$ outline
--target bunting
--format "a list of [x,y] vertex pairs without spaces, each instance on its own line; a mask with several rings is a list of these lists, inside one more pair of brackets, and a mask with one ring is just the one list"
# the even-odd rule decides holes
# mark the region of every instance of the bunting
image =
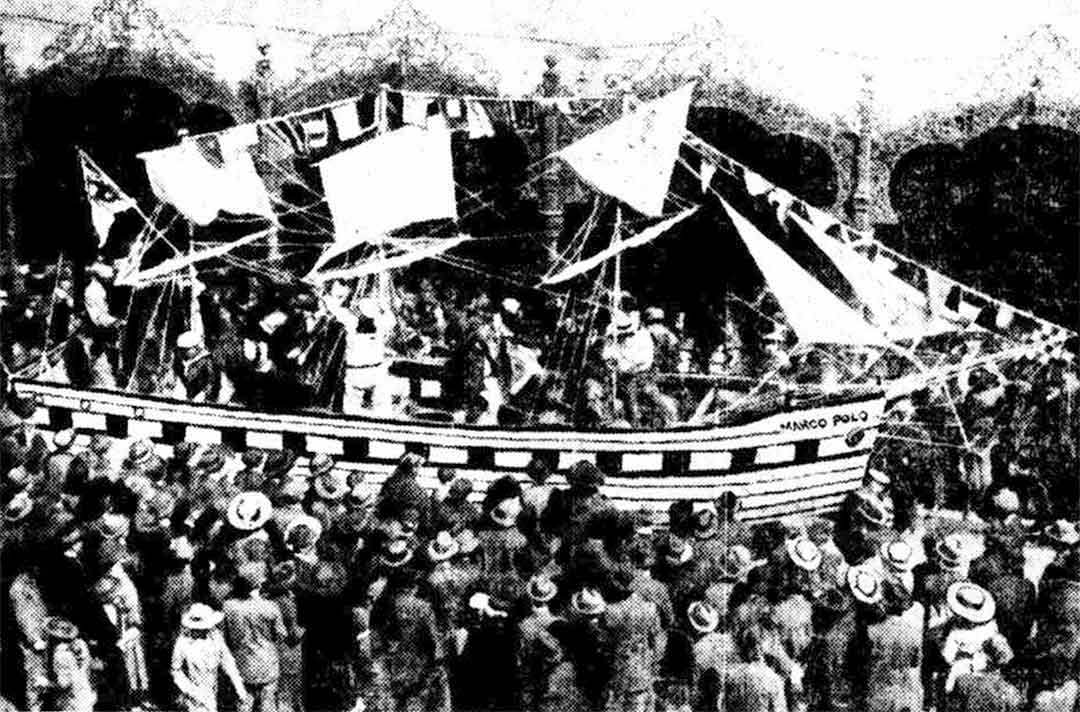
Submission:
[[91,209],[91,220],[98,238],[97,242],[99,249],[107,241],[110,229],[119,213],[136,207],[136,202],[122,191],[89,157],[85,152],[79,149],[79,155],[85,193]]
[[[247,145],[250,127],[246,126],[228,130],[219,134],[185,140],[176,146],[138,154],[145,164],[151,188],[159,199],[174,206],[180,213],[196,224],[207,225],[217,217],[219,212],[238,214],[260,215],[271,219],[275,217],[265,186],[255,170]],[[207,152],[220,157],[221,165],[216,165],[207,158]]]
[[653,101],[642,104],[626,116],[578,140],[558,153],[583,179],[599,191],[616,197],[643,214],[657,217],[661,216],[678,150],[683,137],[694,85],[690,84]]
[[862,345],[883,345],[887,343],[883,335],[845,304],[840,299],[805,272],[784,250],[769,240],[751,223],[721,198],[722,204],[785,314],[788,324],[802,342]]
[[335,244],[320,258],[319,265],[361,243],[375,240],[391,231],[416,222],[439,219],[457,219],[457,213],[449,132],[428,130],[413,126],[405,126],[331,156],[317,164],[322,178],[323,189],[335,226]]

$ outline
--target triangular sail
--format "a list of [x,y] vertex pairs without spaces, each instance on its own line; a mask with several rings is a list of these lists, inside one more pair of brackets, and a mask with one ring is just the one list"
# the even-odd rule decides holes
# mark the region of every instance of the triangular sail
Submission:
[[831,292],[815,280],[778,246],[765,237],[757,228],[721,198],[723,205],[785,314],[788,323],[801,341],[812,343],[852,344],[861,345],[887,343],[882,335]]
[[582,178],[600,192],[616,197],[643,214],[656,217],[661,216],[673,169],[683,137],[694,85],[689,84],[660,98],[641,104],[633,112],[569,145],[558,153]]
[[224,255],[233,250],[274,233],[274,229],[256,232],[230,242],[224,243],[215,247],[202,249],[189,254],[168,259],[148,269],[128,275],[118,277],[116,282],[118,286],[140,286],[162,278],[205,260]]
[[428,130],[413,126],[405,126],[332,156],[318,163],[325,195],[335,225],[335,243],[316,262],[316,270],[334,257],[364,242],[376,241],[391,231],[413,223],[438,219],[457,219],[457,213],[449,131]]
[[816,226],[792,213],[787,215],[833,263],[849,282],[857,297],[870,309],[876,325],[892,340],[921,337],[955,330],[956,326],[931,314],[927,298],[923,292],[904,282],[879,265],[824,233]]
[[686,219],[697,211],[697,206],[686,210],[668,219],[647,228],[631,237],[616,243],[596,254],[573,264],[551,276],[546,277],[540,283],[544,285],[552,285],[561,283],[580,275],[594,268],[607,260],[629,249],[641,246],[648,243],[662,235],[675,225]]

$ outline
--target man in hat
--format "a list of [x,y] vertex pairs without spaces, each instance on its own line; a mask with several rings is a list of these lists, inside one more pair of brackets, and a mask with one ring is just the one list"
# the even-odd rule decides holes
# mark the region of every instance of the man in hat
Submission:
[[249,698],[244,682],[231,652],[224,639],[216,630],[223,618],[222,614],[200,602],[191,606],[183,616],[181,622],[182,627],[173,649],[171,663],[172,678],[180,696],[179,702],[184,712],[216,712],[218,708],[218,679],[223,674],[231,682],[238,698],[245,703]]
[[517,553],[527,547],[528,542],[518,526],[518,520],[521,510],[520,496],[521,492],[520,484],[510,475],[497,480],[490,485],[486,493],[482,509],[484,513],[477,534],[484,552],[484,576],[490,585],[507,577],[511,577],[516,573],[515,560]]
[[193,402],[217,402],[222,390],[222,371],[210,353],[204,345],[202,337],[196,331],[188,331],[179,335],[176,341],[176,347],[174,367],[180,391],[180,397]]
[[789,709],[784,680],[766,661],[767,639],[762,628],[756,625],[751,625],[738,632],[736,640],[740,660],[723,670],[717,708],[728,710],[738,710],[746,712],[770,712]]
[[999,612],[998,619],[999,628],[1014,651],[1021,651],[1026,647],[1034,622],[1036,599],[1036,586],[1024,576],[1024,539],[992,530],[985,535],[985,546],[983,554],[972,562],[969,568],[969,577],[971,581],[987,589],[994,598]]
[[[662,393],[656,383],[655,353],[653,339],[648,331],[640,328],[638,321],[625,312],[616,312],[602,354],[616,388],[616,393],[620,393],[627,421],[632,425],[643,425],[655,419],[657,427],[666,427],[675,422],[678,416],[674,402]],[[646,408],[650,417],[646,419]]]
[[91,657],[87,644],[80,636],[77,627],[66,618],[51,617],[45,623],[46,646],[44,653],[46,664],[45,684],[41,697],[43,709],[76,712],[92,712],[97,701],[97,696],[90,679]]
[[268,599],[280,608],[286,632],[285,636],[277,645],[280,671],[276,699],[278,712],[303,712],[305,708],[304,699],[304,681],[303,638],[305,631],[298,621],[298,608],[295,590],[297,575],[296,561],[284,560],[269,567],[266,589]]
[[1063,671],[1074,671],[1073,664],[1080,649],[1080,552],[1074,550],[1063,560],[1058,576],[1045,582],[1040,588],[1035,608],[1035,633],[1030,648],[1035,677],[1033,683],[1036,688],[1043,689],[1050,687],[1050,682],[1061,677]]
[[655,705],[653,686],[666,650],[667,636],[662,627],[657,606],[640,595],[633,589],[633,570],[624,566],[614,569],[609,586],[609,600],[602,617],[602,624],[606,631],[607,653],[610,669],[604,696],[606,710],[621,710],[628,712],[653,709]]
[[545,687],[547,662],[551,645],[549,628],[556,619],[550,609],[551,602],[558,593],[558,587],[546,576],[538,575],[531,578],[526,587],[526,593],[531,609],[517,624],[517,634],[516,659],[522,710],[536,709]]
[[640,597],[656,605],[663,630],[670,630],[674,624],[674,611],[668,587],[654,577],[652,573],[655,563],[655,551],[650,539],[640,533],[632,541],[627,552],[628,562],[633,568],[632,588]]
[[25,709],[35,712],[41,709],[39,681],[44,675],[46,667],[45,653],[47,645],[45,625],[49,615],[39,584],[40,568],[45,562],[38,556],[27,556],[23,570],[14,575],[7,592],[9,611],[14,623],[18,638],[17,643],[21,652],[25,689]]
[[581,460],[574,464],[567,474],[568,489],[557,489],[551,494],[548,506],[541,518],[541,526],[544,531],[561,537],[565,548],[568,550],[585,540],[589,523],[595,518],[600,517],[614,509],[609,499],[600,490],[604,482],[604,475],[595,464],[587,460]]
[[474,489],[472,481],[462,477],[458,477],[451,482],[445,498],[434,506],[433,525],[437,530],[446,530],[455,535],[464,530],[475,528],[481,519],[481,513],[477,505],[468,499]]
[[350,490],[345,473],[333,469],[323,472],[315,477],[312,492],[314,496],[309,503],[309,512],[321,521],[325,530],[329,530],[337,520],[343,516],[345,509],[344,499]]
[[530,536],[539,529],[540,520],[550,501],[554,486],[548,483],[552,473],[551,468],[547,460],[535,456],[526,464],[525,472],[531,483],[522,493],[522,504],[523,508],[522,517],[527,532]]
[[976,584],[964,581],[952,584],[947,591],[947,602],[952,618],[944,625],[940,655],[947,669],[938,682],[938,695],[951,692],[958,676],[970,672],[982,671],[989,665],[987,651],[995,638],[1005,641],[998,631],[995,621],[996,605],[990,593]]
[[605,655],[609,649],[606,629],[602,624],[602,617],[607,604],[599,590],[584,587],[571,595],[568,616],[570,624],[567,653],[573,662],[584,693],[591,709],[600,709],[602,705],[602,695],[607,686],[612,661]]
[[41,491],[58,494],[62,491],[68,471],[77,457],[72,450],[75,438],[75,432],[72,428],[56,431],[52,438],[53,449],[45,458],[42,469]]
[[[957,676],[953,689],[946,697],[945,712],[1020,712],[1026,708],[1026,701],[1011,679],[1005,675],[1005,669],[1014,659],[1013,651],[999,639],[994,639],[988,647],[987,654],[987,668],[981,671],[966,673]],[[1061,710],[1072,710],[1074,706],[1070,703]],[[1041,709],[1037,699],[1034,709]]]
[[417,453],[409,452],[402,456],[392,474],[383,484],[377,497],[376,516],[383,522],[400,518],[406,512],[411,510],[416,513],[418,526],[422,534],[427,534],[431,520],[431,501],[430,494],[418,481],[419,471],[425,462],[425,458]]
[[805,687],[808,709],[823,712],[848,712],[854,709],[852,685],[852,670],[854,663],[854,647],[856,639],[856,610],[852,594],[848,592],[847,574],[840,588],[829,588],[814,603],[813,620],[814,636],[807,651],[807,666],[805,678]]
[[947,592],[950,586],[967,579],[969,562],[963,539],[956,535],[947,535],[936,542],[929,553],[928,560],[916,566],[913,572],[915,583],[914,596],[925,608],[928,616],[927,623],[928,629],[936,629],[943,625],[948,618]]
[[450,532],[445,530],[439,532],[434,539],[429,542],[426,548],[427,558],[432,567],[426,578],[428,594],[439,625],[450,646],[449,650],[455,651],[459,650],[465,623],[464,607],[467,590],[474,581],[467,571],[457,565],[455,560],[461,547]]
[[250,696],[250,701],[245,701],[244,711],[275,712],[279,671],[278,644],[286,639],[287,634],[280,607],[263,597],[261,591],[266,580],[267,572],[266,562],[241,563],[237,571],[237,579],[232,596],[225,601],[223,613],[225,638],[234,655],[245,688]]
[[105,355],[108,366],[100,367],[95,364],[96,383],[100,388],[115,384],[114,374],[116,366],[117,346],[122,320],[112,314],[110,297],[116,273],[112,265],[102,262],[96,262],[87,269],[88,281],[84,289],[83,298],[83,311],[89,322],[91,342],[89,353],[91,359],[98,360],[100,356]]
[[691,683],[691,698],[694,702],[693,709],[710,709],[720,693],[719,686],[724,669],[739,660],[734,637],[731,631],[727,630],[722,613],[711,604],[705,601],[695,601],[687,609],[687,619],[693,637],[692,650],[693,669],[690,677]]

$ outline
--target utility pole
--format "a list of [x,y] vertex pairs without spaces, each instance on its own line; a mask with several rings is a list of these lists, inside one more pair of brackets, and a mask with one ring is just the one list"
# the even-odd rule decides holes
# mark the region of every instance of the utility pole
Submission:
[[15,233],[13,201],[15,173],[15,163],[12,146],[12,137],[10,107],[11,101],[11,79],[8,72],[6,45],[0,38],[0,288],[6,290],[10,299],[15,299],[22,290],[21,278],[18,271],[15,247]]

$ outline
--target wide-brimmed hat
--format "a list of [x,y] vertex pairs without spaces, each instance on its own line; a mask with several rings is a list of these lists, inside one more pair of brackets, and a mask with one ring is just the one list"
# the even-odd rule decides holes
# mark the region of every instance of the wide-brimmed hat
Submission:
[[116,513],[107,513],[94,523],[94,532],[103,539],[108,540],[114,540],[119,539],[127,535],[130,531],[131,522],[127,517]]
[[716,512],[710,508],[702,509],[695,513],[693,522],[694,526],[693,533],[697,539],[705,540],[713,538],[718,531],[718,525]]
[[44,627],[44,633],[47,638],[59,641],[72,641],[78,638],[79,635],[78,628],[68,619],[56,616],[50,616],[45,620]]
[[225,467],[226,461],[225,453],[218,447],[211,446],[202,451],[201,453],[193,458],[192,469],[207,475],[219,472]]
[[949,570],[957,570],[962,568],[966,562],[963,542],[958,535],[949,535],[944,537],[936,543],[934,550],[937,561],[942,568]]
[[855,509],[855,515],[860,522],[866,525],[876,527],[883,527],[887,525],[889,520],[889,513],[884,504],[877,499],[865,498],[860,500]]
[[220,624],[224,617],[222,613],[203,603],[195,603],[188,608],[181,618],[181,622],[184,627],[194,630],[208,630]]
[[596,465],[588,460],[579,460],[572,465],[566,476],[568,484],[572,487],[601,487],[604,483],[604,475]]
[[1074,523],[1063,519],[1059,519],[1050,524],[1043,530],[1043,534],[1047,539],[1056,544],[1063,546],[1073,546],[1080,542],[1080,533]]
[[69,428],[57,431],[52,438],[52,443],[55,451],[64,451],[71,447],[74,442],[76,434],[74,429]]
[[539,574],[532,576],[527,585],[526,592],[528,597],[533,603],[540,604],[545,604],[552,600],[557,594],[558,590],[556,585],[546,576]]
[[240,492],[234,496],[228,506],[226,514],[227,523],[234,528],[243,531],[253,531],[259,529],[269,521],[273,511],[273,507],[269,499],[262,492]]
[[722,581],[734,582],[743,580],[753,567],[753,556],[749,548],[741,545],[734,545],[727,548],[720,557],[718,575]]
[[967,581],[952,583],[947,592],[947,599],[948,605],[953,614],[960,618],[975,624],[983,624],[993,619],[996,611],[996,604],[990,592],[978,585]]
[[414,552],[407,539],[392,539],[386,543],[379,555],[379,561],[385,566],[389,568],[400,568],[412,560]]
[[883,543],[879,550],[881,561],[886,568],[896,573],[908,573],[915,567],[915,557],[913,547],[906,541],[898,540]]
[[850,568],[847,573],[847,581],[849,590],[856,599],[864,604],[873,605],[881,601],[883,594],[882,580],[879,574],[875,569],[865,565],[858,565]]
[[786,540],[785,544],[789,558],[797,567],[809,571],[814,571],[820,566],[822,559],[822,554],[819,547],[815,543],[805,536],[800,536],[795,538]]
[[15,524],[25,519],[33,509],[35,503],[26,491],[20,491],[13,496],[4,507],[4,521],[10,524]]
[[690,626],[699,633],[704,634],[710,633],[716,630],[719,625],[720,619],[719,611],[710,603],[703,601],[696,601],[691,603],[687,610],[687,615]]
[[146,463],[153,459],[156,454],[152,443],[149,440],[141,439],[131,443],[126,460],[129,465],[138,466]]
[[475,551],[480,547],[480,541],[471,529],[465,529],[457,534],[456,538],[459,545],[459,554],[464,555],[470,554]]
[[589,588],[584,588],[574,593],[571,598],[571,609],[578,614],[588,616],[597,616],[602,614],[606,609],[606,603],[600,592],[595,589]]
[[323,474],[332,471],[335,466],[335,462],[332,457],[324,453],[317,453],[310,459],[309,466],[309,470],[311,477],[318,477]]
[[427,554],[429,559],[434,562],[444,561],[448,560],[457,554],[460,548],[458,543],[448,531],[440,531],[433,540],[430,541],[427,546]]
[[671,566],[681,566],[690,561],[693,557],[693,547],[689,542],[682,538],[674,535],[669,535],[665,543],[664,552],[664,558],[666,563]]
[[[287,547],[294,550],[299,550],[312,548],[322,535],[322,524],[318,519],[309,515],[301,515],[289,522],[283,532],[283,538]],[[295,549],[292,543],[296,540]]]
[[325,500],[335,501],[344,498],[346,494],[350,491],[346,476],[342,473],[330,470],[324,473],[315,479],[313,488],[317,496]]

